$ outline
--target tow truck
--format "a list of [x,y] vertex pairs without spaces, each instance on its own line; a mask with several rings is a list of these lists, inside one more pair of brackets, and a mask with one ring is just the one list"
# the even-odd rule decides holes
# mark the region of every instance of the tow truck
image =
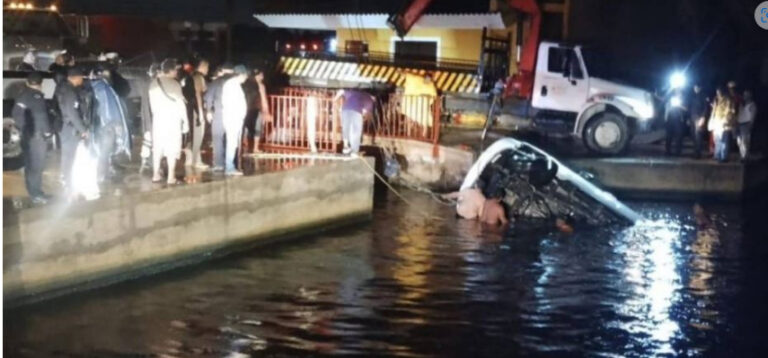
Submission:
[[[534,131],[550,137],[560,137],[573,136],[580,139],[591,152],[608,155],[616,155],[625,151],[634,135],[651,129],[651,121],[655,116],[653,95],[648,91],[599,78],[594,75],[593,64],[585,60],[587,49],[580,45],[546,41],[540,41],[541,10],[536,0],[508,0],[509,7],[530,18],[530,26],[527,37],[521,50],[518,71],[499,83],[496,88],[487,118],[487,126],[503,118],[513,129],[521,131]],[[400,37],[405,36],[420,17],[432,0],[413,0],[401,11],[390,16],[388,23]],[[446,102],[447,110],[461,109],[463,101]]]

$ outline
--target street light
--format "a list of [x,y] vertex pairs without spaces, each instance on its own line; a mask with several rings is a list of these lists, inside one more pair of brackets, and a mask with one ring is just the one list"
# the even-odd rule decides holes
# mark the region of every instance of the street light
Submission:
[[670,77],[670,85],[671,89],[675,89],[682,88],[686,85],[687,81],[687,79],[684,73],[677,71],[679,72],[674,72]]

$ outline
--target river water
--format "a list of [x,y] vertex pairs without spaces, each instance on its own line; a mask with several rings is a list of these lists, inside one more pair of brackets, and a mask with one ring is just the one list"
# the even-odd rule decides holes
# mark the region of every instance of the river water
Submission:
[[8,356],[45,357],[226,357],[348,355],[371,356],[609,356],[760,356],[768,345],[765,333],[768,300],[765,235],[759,230],[763,216],[738,205],[703,204],[715,227],[703,229],[695,224],[691,203],[628,203],[649,219],[637,226],[581,229],[570,235],[554,232],[519,232],[490,228],[471,221],[455,220],[452,210],[419,193],[408,193],[412,206],[392,197],[377,202],[372,222],[234,256],[193,267],[4,312],[5,352]]

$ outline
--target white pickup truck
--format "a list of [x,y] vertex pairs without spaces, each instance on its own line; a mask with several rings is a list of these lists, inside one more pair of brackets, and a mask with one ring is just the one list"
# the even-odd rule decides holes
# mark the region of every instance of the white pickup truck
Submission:
[[538,48],[531,101],[512,98],[504,99],[501,107],[495,99],[489,110],[488,124],[498,121],[516,130],[537,132],[554,137],[574,136],[582,139],[586,147],[591,151],[603,154],[619,154],[627,148],[632,137],[636,134],[650,129],[651,120],[655,115],[653,95],[648,91],[595,77],[582,47],[549,42],[541,42]]

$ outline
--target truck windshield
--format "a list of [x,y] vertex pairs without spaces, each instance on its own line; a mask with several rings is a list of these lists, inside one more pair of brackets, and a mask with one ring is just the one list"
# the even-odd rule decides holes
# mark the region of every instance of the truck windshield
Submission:
[[587,72],[591,78],[592,77],[607,79],[614,79],[617,74],[613,71],[612,58],[609,53],[592,48],[582,48],[581,50]]
[[67,37],[71,36],[71,32],[57,12],[38,10],[17,10],[3,9],[3,35],[26,36],[59,37]]

